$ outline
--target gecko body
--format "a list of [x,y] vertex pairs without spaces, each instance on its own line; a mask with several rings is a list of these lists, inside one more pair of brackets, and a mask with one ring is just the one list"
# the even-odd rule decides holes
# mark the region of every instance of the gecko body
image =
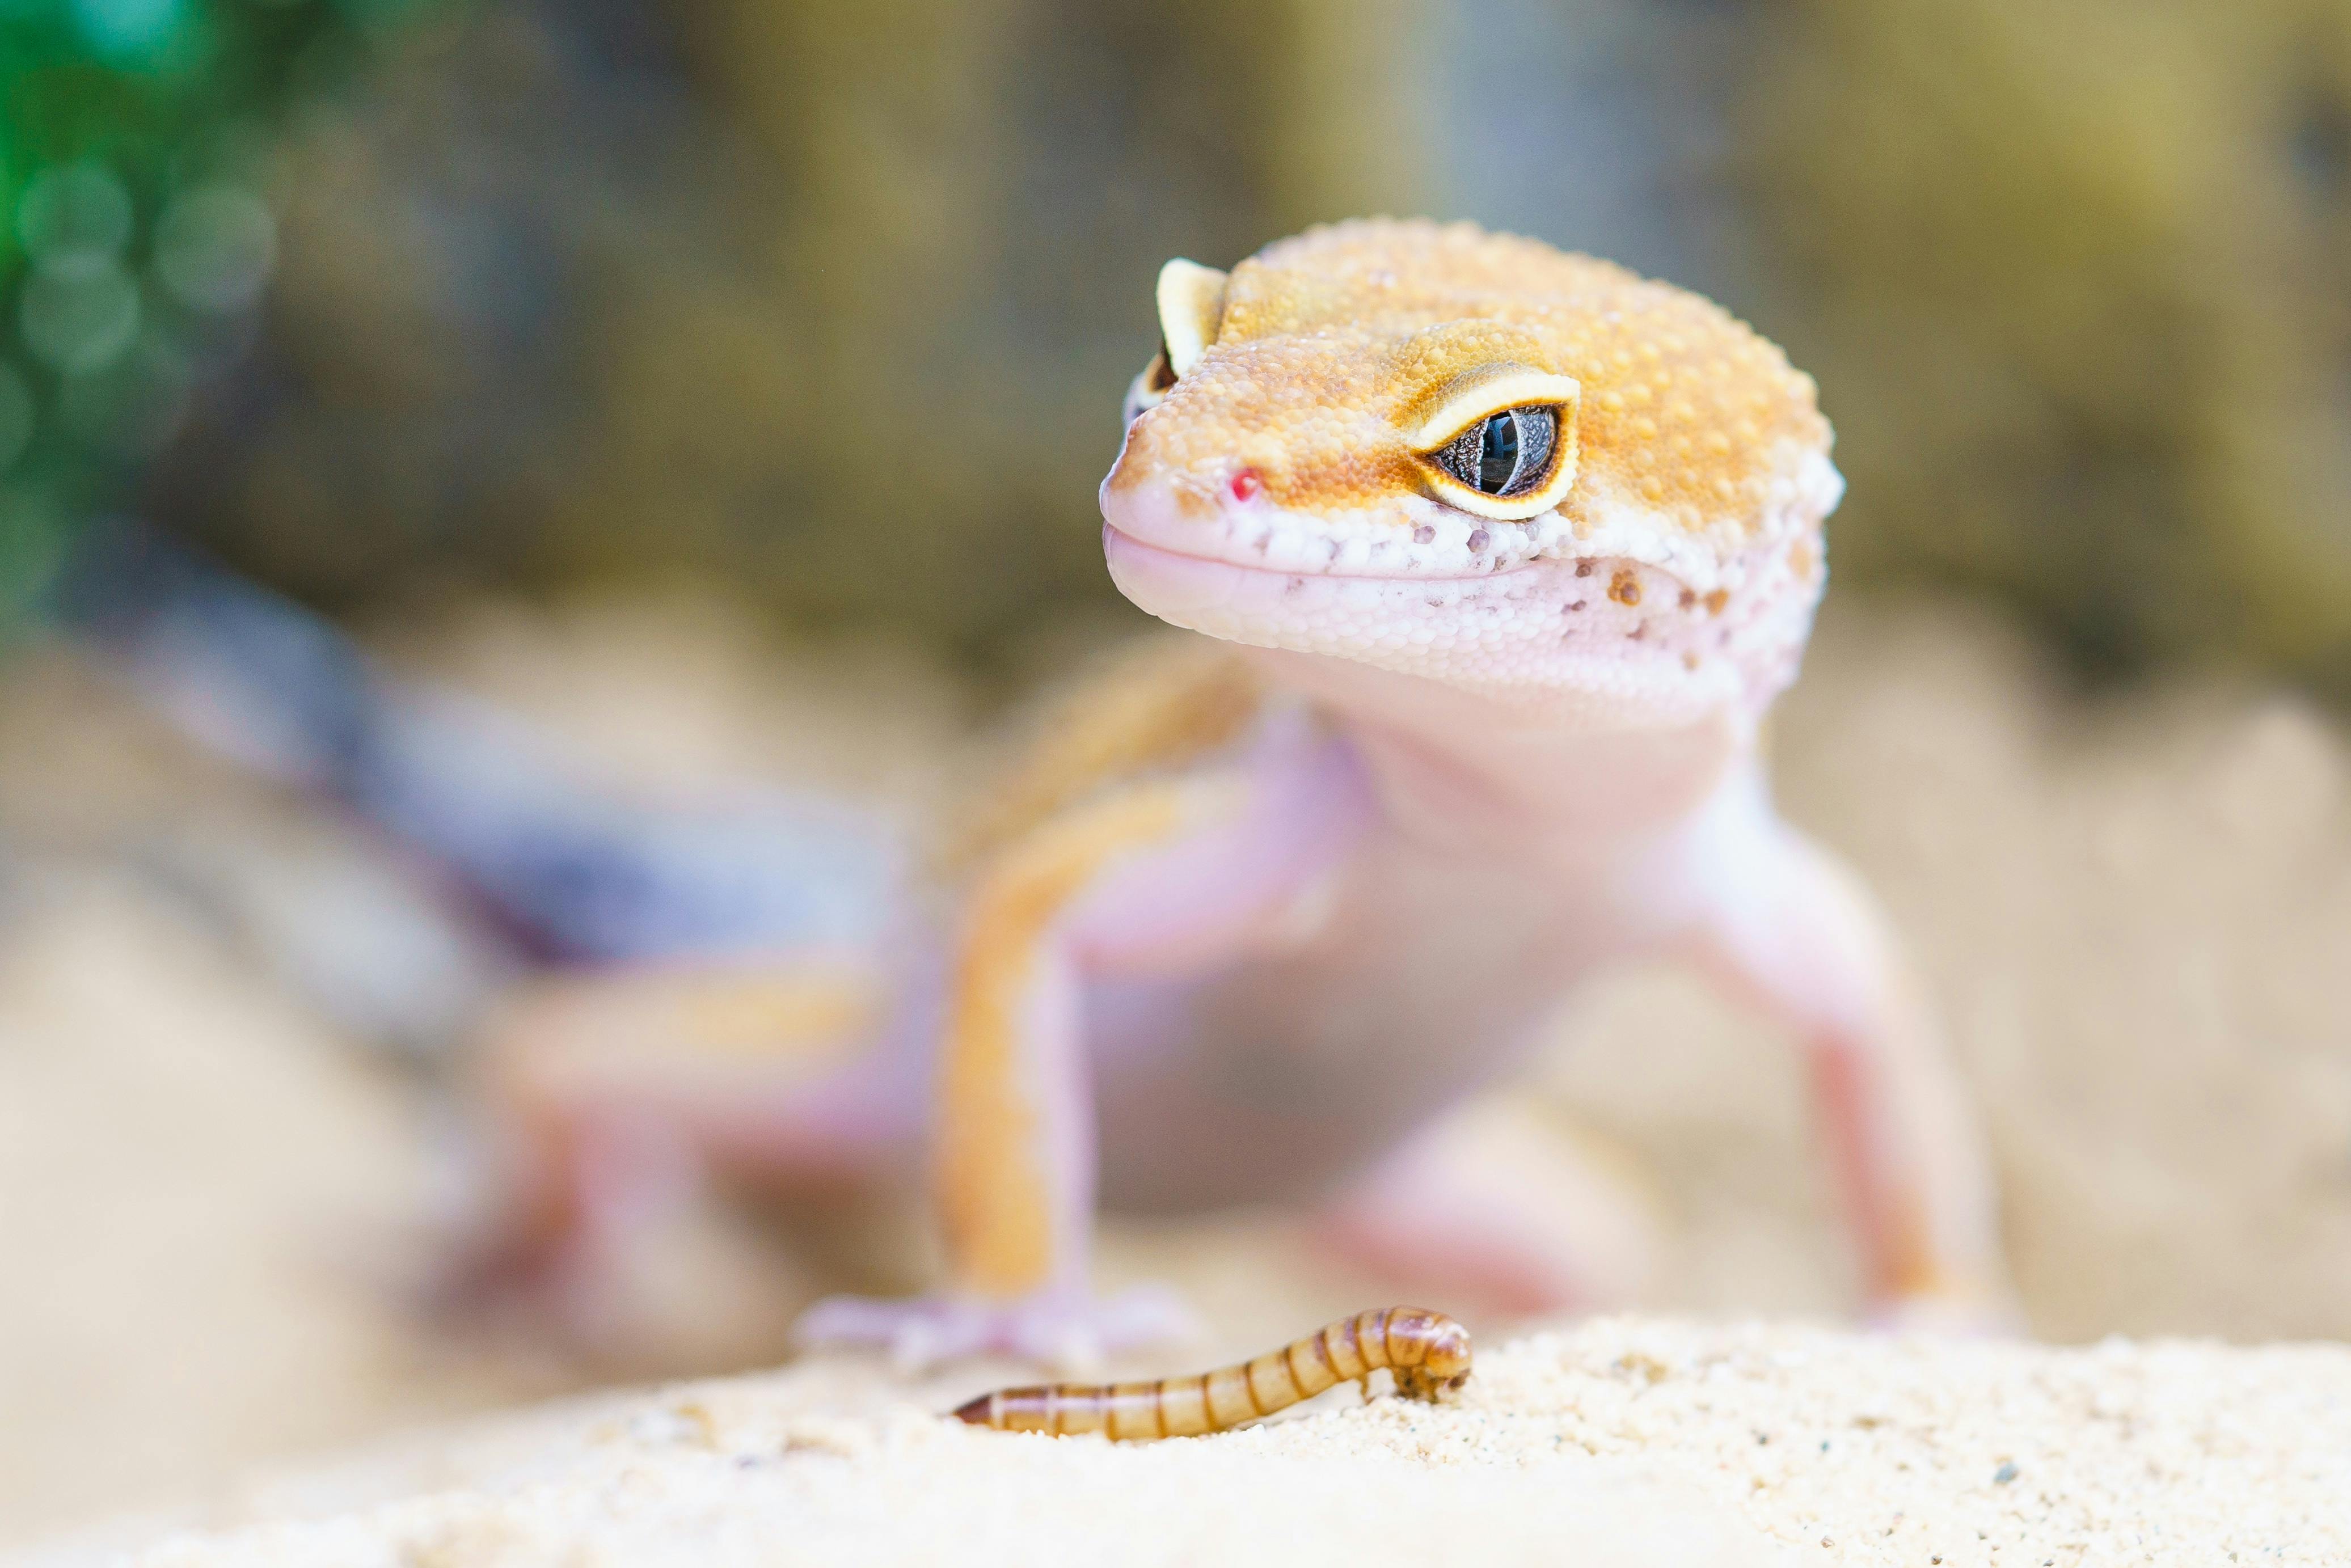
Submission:
[[[1813,384],[1772,346],[1707,300],[1602,262],[1466,226],[1376,220],[1309,231],[1224,271],[1171,262],[1156,289],[1163,350],[1130,389],[1125,442],[1100,492],[1107,566],[1128,599],[1195,637],[1134,658],[1049,736],[967,843],[952,916],[912,947],[898,1000],[850,1065],[813,1079],[723,1077],[694,1095],[624,1073],[565,1077],[545,1040],[509,1049],[509,1086],[580,1169],[580,1128],[616,1108],[702,1129],[698,1145],[797,1171],[793,1149],[823,1148],[822,1167],[920,1161],[928,1169],[949,1275],[932,1297],[822,1302],[803,1323],[813,1341],[883,1343],[912,1362],[999,1349],[1071,1363],[1169,1326],[1160,1301],[1092,1294],[1088,1246],[1098,1205],[1170,1210],[1278,1199],[1323,1213],[1374,1255],[1513,1278],[1538,1306],[1576,1295],[1573,1250],[1540,1222],[1519,1227],[1426,1136],[1441,1112],[1517,1063],[1576,984],[1609,964],[1665,953],[1697,960],[1799,1040],[1870,1291],[1880,1305],[1994,1304],[2001,1292],[1984,1164],[1933,1030],[1876,908],[1850,875],[1773,813],[1756,752],[1762,714],[1795,674],[1824,577],[1822,524],[1841,493]],[[579,1227],[601,1183],[573,1171],[563,1224]]]

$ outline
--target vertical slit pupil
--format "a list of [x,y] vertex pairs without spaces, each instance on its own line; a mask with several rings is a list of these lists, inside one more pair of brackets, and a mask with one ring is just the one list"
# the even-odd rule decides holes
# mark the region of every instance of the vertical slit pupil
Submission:
[[1501,495],[1516,476],[1521,448],[1517,412],[1506,411],[1489,417],[1484,423],[1479,455],[1477,488],[1489,495]]

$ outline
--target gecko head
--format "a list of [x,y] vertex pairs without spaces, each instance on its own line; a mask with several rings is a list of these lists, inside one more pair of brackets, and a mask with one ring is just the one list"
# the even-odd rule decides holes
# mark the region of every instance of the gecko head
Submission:
[[1123,593],[1161,619],[1238,643],[1330,659],[1536,703],[1572,702],[1634,722],[1668,723],[1732,703],[1758,708],[1792,678],[1823,579],[1820,525],[1842,491],[1811,383],[1770,343],[1705,299],[1595,260],[1466,225],[1376,220],[1321,228],[1270,246],[1227,273],[1175,260],[1158,280],[1161,350],[1129,390],[1125,443],[1101,491],[1110,570]]

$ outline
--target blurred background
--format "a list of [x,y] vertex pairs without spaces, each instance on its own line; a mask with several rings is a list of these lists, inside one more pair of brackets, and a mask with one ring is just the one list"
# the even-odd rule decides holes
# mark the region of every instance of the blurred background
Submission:
[[[172,685],[150,625],[100,657],[89,603],[141,603],[167,538],[224,564],[193,578],[251,645],[328,661],[338,627],[404,679],[466,695],[463,720],[413,730],[424,753],[528,759],[454,776],[542,834],[500,910],[576,893],[576,843],[692,801],[817,827],[825,855],[765,859],[727,919],[839,932],[872,918],[855,894],[937,810],[1022,695],[1144,626],[1102,573],[1092,491],[1117,444],[1119,395],[1154,348],[1151,281],[1171,255],[1222,266],[1311,222],[1372,211],[1465,217],[1609,256],[1720,299],[1818,376],[1851,493],[1833,528],[1836,591],[1773,747],[1788,810],[1862,864],[1916,943],[1994,1136],[2018,1281],[2036,1332],[2351,1336],[2351,7],[2342,0],[1217,0],[1180,6],[1096,0],[0,0],[0,1542],[193,1492],[255,1461],[588,1383],[772,1362],[810,1295],[916,1266],[744,1213],[716,1214],[652,1267],[628,1356],[590,1361],[517,1338],[469,1341],[417,1315],[408,1286],[464,1169],[467,1043],[551,956],[446,895],[353,807],[349,758],[288,748],[270,711]],[[1787,1058],[1672,974],[1627,976],[1576,1011],[1514,1114],[1617,1150],[1666,1241],[1650,1308],[1841,1313],[1853,1299]],[[1249,1218],[1113,1235],[1110,1270],[1174,1275],[1209,1307],[1283,1328],[1357,1290]],[[567,960],[692,950],[706,929],[559,932]],[[723,822],[659,840],[661,867],[732,858]]]

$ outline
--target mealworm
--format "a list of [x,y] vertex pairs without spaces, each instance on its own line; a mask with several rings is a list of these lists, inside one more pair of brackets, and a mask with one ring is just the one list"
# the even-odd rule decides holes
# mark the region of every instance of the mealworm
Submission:
[[1113,1440],[1147,1440],[1220,1432],[1280,1411],[1348,1380],[1367,1380],[1373,1370],[1390,1369],[1399,1395],[1433,1401],[1459,1387],[1469,1375],[1471,1357],[1469,1335],[1459,1322],[1434,1311],[1398,1305],[1341,1320],[1278,1351],[1208,1373],[1158,1380],[1105,1385],[1061,1384],[1001,1389],[975,1398],[952,1412],[957,1419],[995,1429],[1066,1435],[1101,1432]]

